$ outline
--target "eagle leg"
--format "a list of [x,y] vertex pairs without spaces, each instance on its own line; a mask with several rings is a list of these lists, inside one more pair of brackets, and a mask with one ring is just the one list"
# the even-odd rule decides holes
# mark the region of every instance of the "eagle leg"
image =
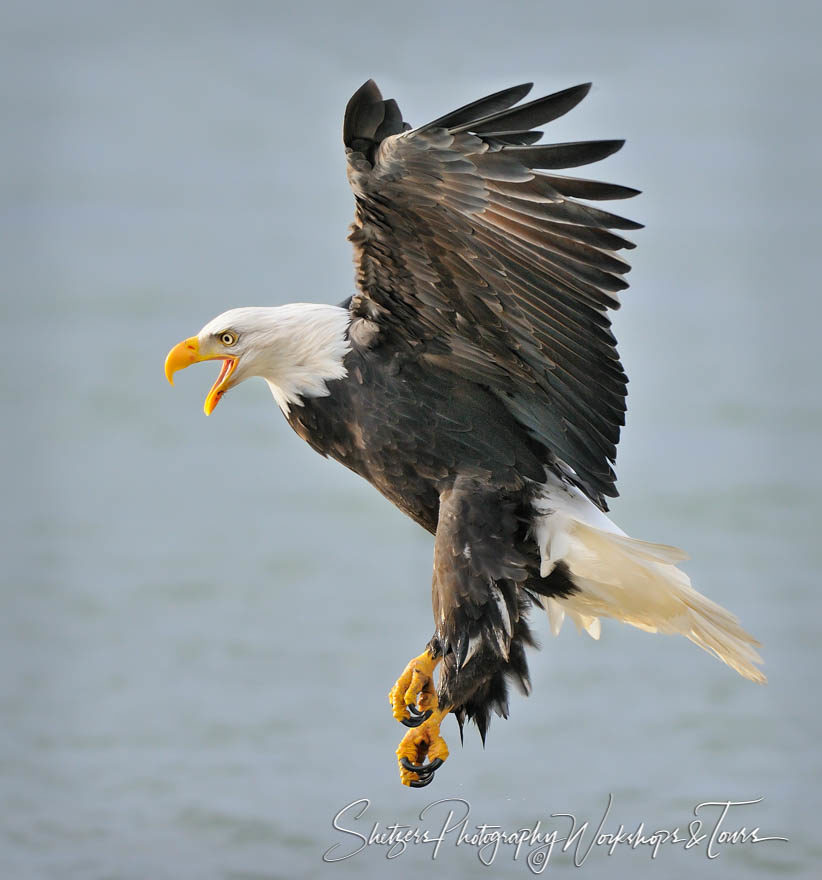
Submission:
[[[403,784],[412,787],[424,787],[432,781],[434,773],[448,757],[448,748],[440,733],[440,724],[451,709],[435,709],[430,716],[417,727],[408,731],[399,745],[396,752],[400,769],[400,777]],[[429,762],[423,763],[427,757]]]

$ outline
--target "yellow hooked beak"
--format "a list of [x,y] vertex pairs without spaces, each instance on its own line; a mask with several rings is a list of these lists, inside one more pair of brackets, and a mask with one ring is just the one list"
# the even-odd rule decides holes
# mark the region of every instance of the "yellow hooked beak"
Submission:
[[168,354],[165,363],[165,374],[170,384],[174,385],[173,378],[174,373],[195,363],[210,360],[223,360],[223,364],[217,379],[207,395],[204,405],[204,411],[206,415],[210,415],[227,389],[227,384],[239,360],[236,356],[223,354],[203,355],[200,351],[199,341],[197,337],[191,337],[175,345]]

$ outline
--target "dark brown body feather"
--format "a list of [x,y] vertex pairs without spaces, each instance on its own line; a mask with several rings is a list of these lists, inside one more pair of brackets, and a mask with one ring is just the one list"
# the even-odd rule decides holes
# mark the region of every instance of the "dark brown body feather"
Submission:
[[[386,340],[367,350],[355,350],[346,357],[347,379],[329,382],[329,396],[310,399],[290,411],[289,423],[317,452],[332,457],[372,483],[384,496],[436,537],[432,591],[436,630],[431,644],[444,658],[439,699],[456,707],[457,718],[474,718],[484,738],[491,710],[507,715],[507,677],[527,693],[528,675],[524,647],[533,643],[525,616],[533,595],[567,595],[573,588],[561,569],[549,578],[539,578],[539,552],[531,534],[532,495],[543,479],[552,453],[529,435],[487,390],[431,368],[408,352],[394,351]],[[470,645],[476,650],[465,663]],[[499,595],[508,613],[502,613]]]

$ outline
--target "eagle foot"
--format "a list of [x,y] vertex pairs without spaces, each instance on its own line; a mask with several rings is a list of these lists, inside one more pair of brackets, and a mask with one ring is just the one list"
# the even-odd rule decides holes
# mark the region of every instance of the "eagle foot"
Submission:
[[[410,787],[425,787],[433,780],[435,771],[440,768],[449,755],[448,748],[440,733],[440,724],[449,711],[437,709],[417,727],[407,732],[396,750],[399,765],[401,782]],[[423,762],[428,758],[428,763]]]
[[416,728],[429,719],[438,705],[433,679],[433,674],[440,659],[432,655],[427,648],[424,653],[410,661],[390,692],[388,697],[392,707],[393,716],[408,728]]

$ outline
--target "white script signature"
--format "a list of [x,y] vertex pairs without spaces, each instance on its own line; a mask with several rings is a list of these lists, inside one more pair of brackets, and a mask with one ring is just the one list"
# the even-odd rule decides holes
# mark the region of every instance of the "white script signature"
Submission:
[[664,847],[680,846],[685,850],[703,851],[708,859],[718,859],[723,847],[789,840],[779,836],[763,836],[759,828],[734,825],[730,816],[761,802],[763,798],[744,801],[704,801],[693,807],[693,817],[684,824],[666,828],[649,828],[644,821],[628,827],[609,821],[613,805],[613,795],[609,794],[605,809],[596,827],[588,820],[579,822],[573,813],[551,813],[549,819],[556,820],[553,825],[538,819],[530,826],[507,830],[500,825],[484,823],[469,824],[471,809],[469,802],[462,798],[448,798],[429,803],[419,813],[419,824],[381,823],[362,819],[372,804],[367,797],[352,801],[337,812],[332,821],[332,828],[345,836],[345,842],[335,842],[323,853],[323,862],[339,862],[353,857],[372,847],[383,847],[386,859],[397,859],[412,847],[431,846],[431,858],[435,860],[444,845],[473,848],[482,865],[491,866],[501,851],[507,851],[515,862],[524,856],[525,863],[532,873],[541,875],[547,868],[555,852],[572,852],[573,865],[581,867],[595,848],[603,849],[610,857],[620,848],[645,849],[654,860]]

